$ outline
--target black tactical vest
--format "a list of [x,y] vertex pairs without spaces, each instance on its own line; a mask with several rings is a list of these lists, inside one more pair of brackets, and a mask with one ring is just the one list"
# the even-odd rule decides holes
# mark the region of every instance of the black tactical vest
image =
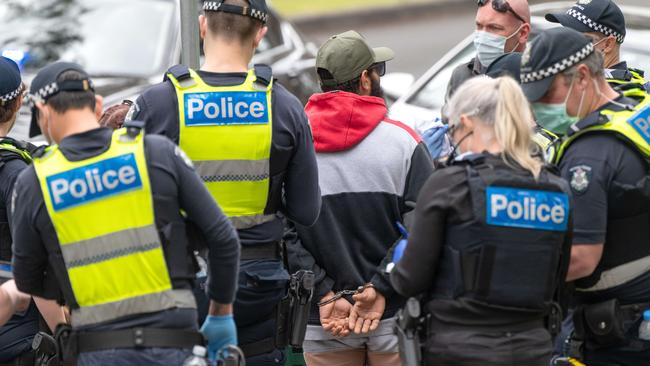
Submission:
[[561,260],[571,212],[566,185],[560,179],[544,169],[537,181],[527,171],[511,169],[506,166],[490,166],[481,158],[460,162],[466,169],[474,217],[471,221],[446,226],[446,240],[432,293],[433,298],[455,299],[468,298],[488,305],[536,310],[546,310],[566,270],[566,265],[560,266]]

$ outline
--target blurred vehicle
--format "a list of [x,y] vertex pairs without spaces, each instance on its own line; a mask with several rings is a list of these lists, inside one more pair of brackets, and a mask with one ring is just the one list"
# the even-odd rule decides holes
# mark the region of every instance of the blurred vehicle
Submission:
[[[447,85],[453,71],[457,66],[469,61],[475,54],[472,34],[458,44],[429,69],[421,78],[414,82],[414,78],[407,74],[387,75],[381,80],[384,91],[388,98],[396,100],[391,106],[390,117],[402,121],[420,130],[430,122],[440,117],[440,112],[444,104]],[[627,22],[627,36],[621,50],[621,57],[632,67],[650,71],[650,49],[647,45],[647,41],[650,37],[650,9],[641,7],[627,6],[621,6]],[[562,11],[571,7],[575,3],[562,1],[531,6],[532,39],[543,30],[558,26],[545,20],[544,15],[550,12]]]
[[[103,96],[106,107],[119,103],[125,99],[133,100],[146,88],[161,81],[165,72],[170,66],[180,63],[181,48],[179,0],[1,0],[0,5],[0,53],[17,61],[21,65],[27,85],[39,69],[49,63],[60,60],[77,62],[83,66],[93,78],[97,93]],[[318,79],[314,69],[316,49],[313,45],[303,42],[302,37],[290,23],[272,11],[268,24],[270,30],[261,44],[253,62],[272,65],[275,77],[304,103],[315,92],[319,91]],[[11,135],[20,139],[27,139],[30,114],[29,108],[23,107],[16,125]]]

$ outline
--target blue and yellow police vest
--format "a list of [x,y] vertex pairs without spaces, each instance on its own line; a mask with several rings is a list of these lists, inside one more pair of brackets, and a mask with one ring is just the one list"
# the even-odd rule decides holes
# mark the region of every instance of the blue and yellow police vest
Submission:
[[179,145],[192,160],[198,173],[221,208],[237,229],[246,229],[273,220],[275,215],[265,213],[270,187],[270,158],[272,142],[272,78],[266,83],[260,83],[254,69],[250,70],[244,83],[236,86],[215,87],[206,84],[194,70],[189,70],[189,76],[183,80],[176,77],[170,72],[167,76],[174,85],[178,99],[180,128]]
[[81,161],[69,161],[56,146],[48,148],[42,156],[34,160],[35,170],[39,180],[46,208],[57,235],[74,298],[72,313],[72,326],[78,327],[116,320],[122,317],[165,310],[173,308],[196,308],[195,302],[190,290],[173,290],[161,243],[155,223],[152,193],[144,152],[143,135],[131,136],[123,129],[114,132],[110,148],[100,155]]
[[607,118],[608,122],[587,127],[571,134],[560,143],[553,160],[554,164],[559,164],[568,147],[577,139],[587,134],[596,133],[613,133],[627,141],[639,151],[645,158],[650,158],[650,95],[640,90],[636,89],[623,93],[627,97],[635,98],[641,101],[630,110],[618,111],[605,110],[600,113]]
[[549,162],[552,161],[555,154],[555,146],[557,141],[560,140],[560,137],[550,131],[540,127],[538,127],[532,137],[533,142],[536,144],[543,155],[545,161]]

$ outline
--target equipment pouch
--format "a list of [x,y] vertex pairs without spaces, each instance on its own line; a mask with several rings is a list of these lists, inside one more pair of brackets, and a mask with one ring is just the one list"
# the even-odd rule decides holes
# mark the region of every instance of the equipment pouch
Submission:
[[59,324],[55,331],[55,338],[59,352],[60,363],[64,366],[77,366],[78,348],[78,344],[76,334],[72,330],[72,326],[65,324]]
[[576,312],[575,318],[582,318],[575,321],[577,330],[582,330],[578,333],[583,333],[586,347],[590,349],[595,349],[622,345],[626,343],[625,331],[620,306],[617,299],[613,299],[605,302],[586,306]]
[[278,349],[283,349],[287,347],[289,343],[289,339],[291,331],[290,313],[291,303],[291,295],[289,294],[277,305],[276,312],[276,327],[275,344]]

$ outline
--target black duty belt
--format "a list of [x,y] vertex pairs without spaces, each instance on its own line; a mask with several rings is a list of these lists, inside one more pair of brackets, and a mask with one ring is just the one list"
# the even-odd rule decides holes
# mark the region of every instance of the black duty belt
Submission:
[[178,348],[191,349],[196,345],[205,345],[203,336],[199,332],[168,329],[140,328],[134,328],[132,329],[102,332],[75,332],[73,336],[77,339],[78,353],[92,352],[120,348]]
[[260,341],[255,342],[244,345],[238,345],[246,357],[247,358],[263,354],[272,352],[276,349],[275,340],[272,338],[267,338]]
[[280,251],[281,249],[279,242],[274,242],[274,243],[258,245],[242,245],[241,250],[241,260],[278,260],[282,259]]

